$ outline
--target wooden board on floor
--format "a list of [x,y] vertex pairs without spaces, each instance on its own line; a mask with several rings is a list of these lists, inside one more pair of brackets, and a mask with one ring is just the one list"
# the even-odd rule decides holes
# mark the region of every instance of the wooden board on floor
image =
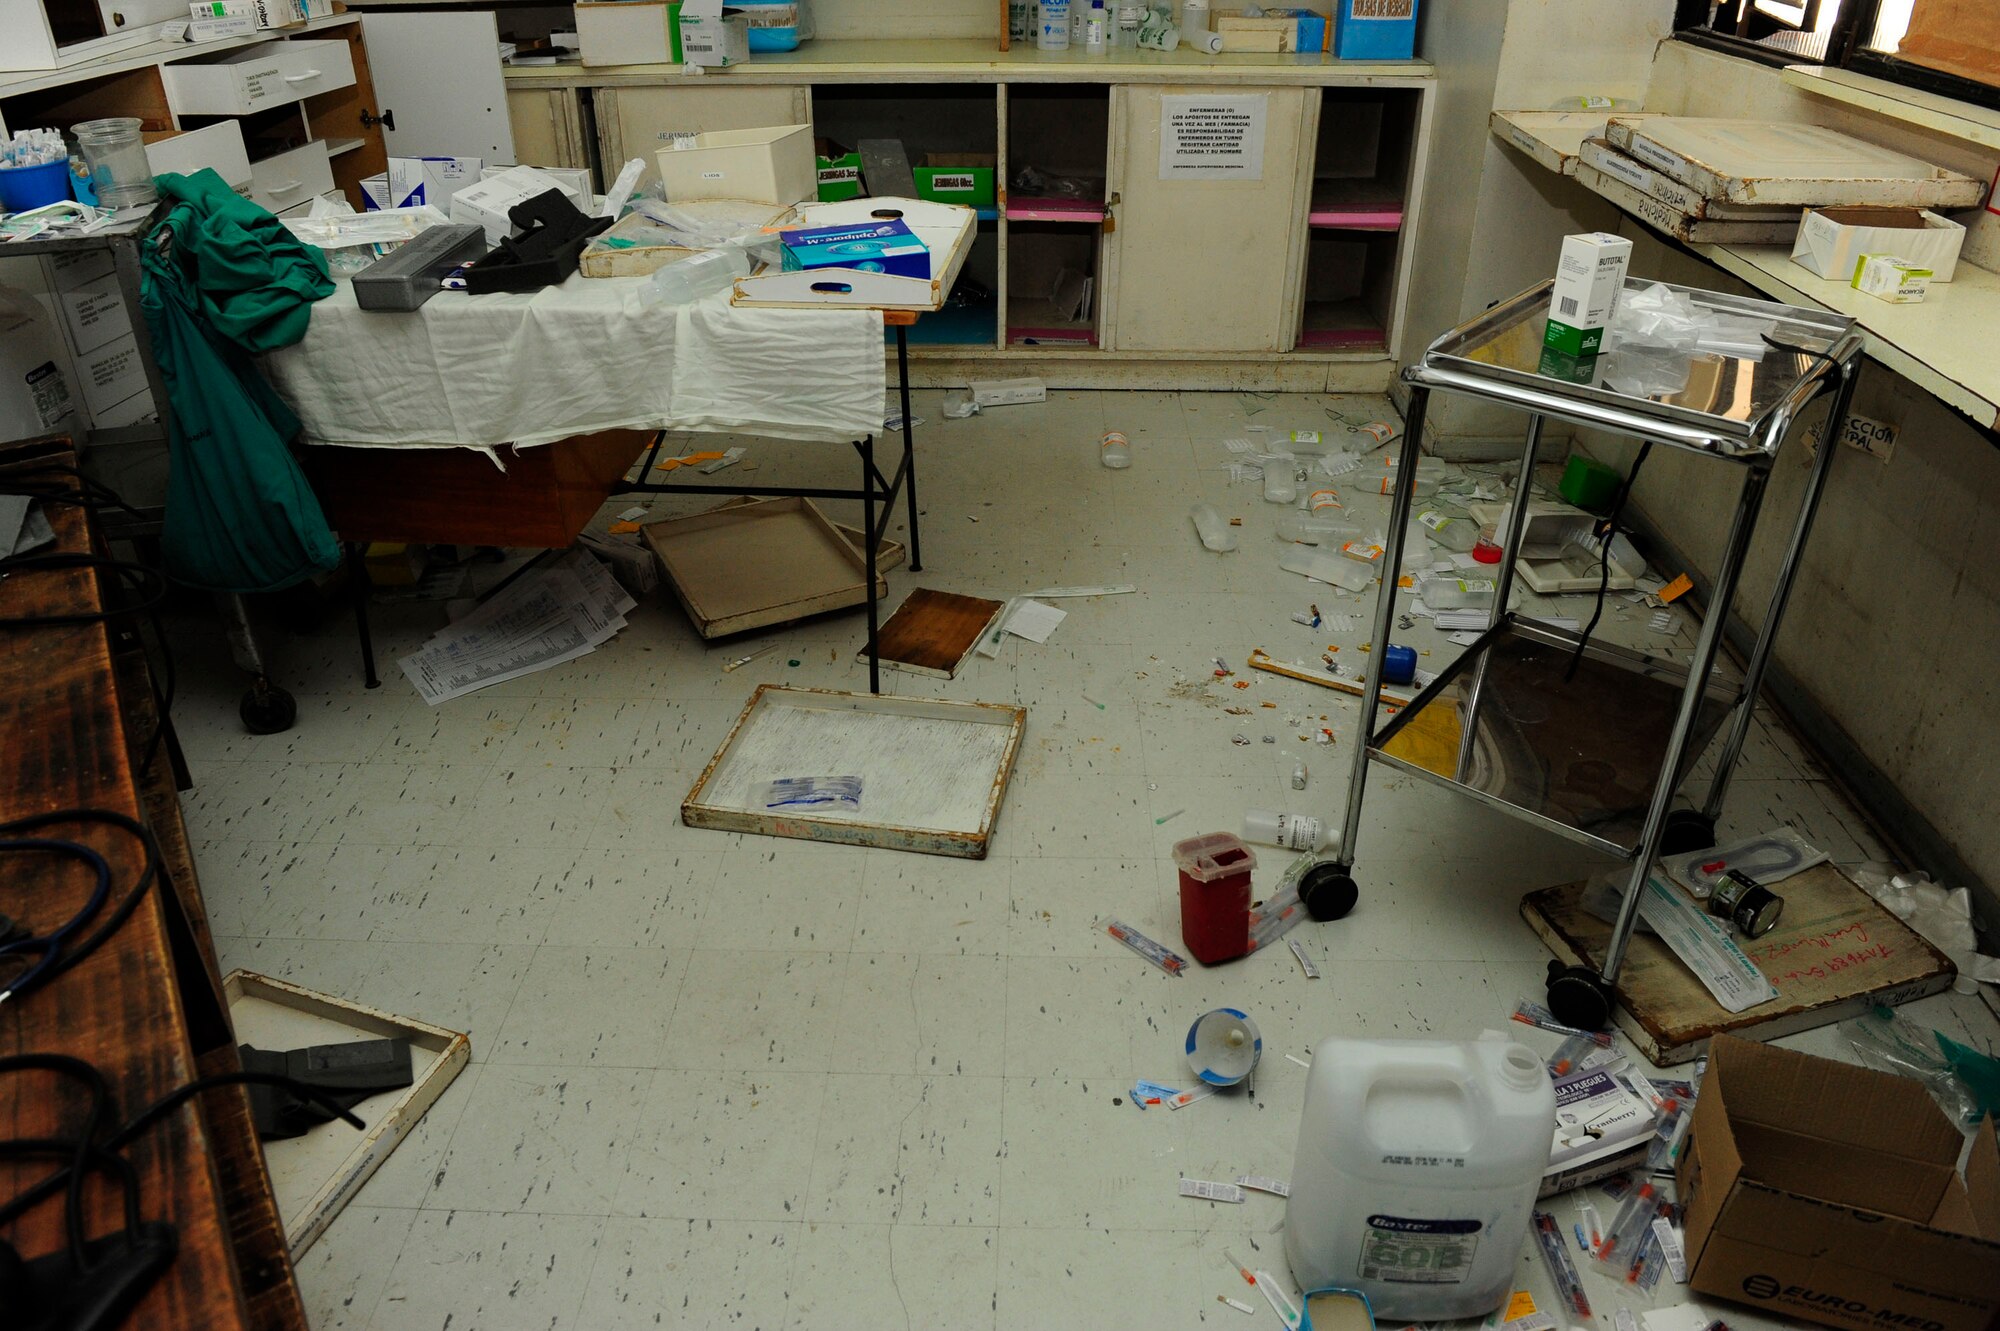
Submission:
[[[878,637],[881,666],[939,678],[955,679],[958,668],[1002,607],[1002,602],[921,588],[915,589],[880,628]],[[855,659],[867,660],[865,645]]]
[[[865,603],[867,595],[864,557],[807,498],[778,498],[647,524],[640,533],[659,561],[669,586],[700,634],[709,640]],[[874,596],[887,595],[878,567]]]
[[[681,805],[682,821],[688,826],[970,858],[984,859],[1025,728],[1024,707],[849,693],[761,685]],[[765,783],[786,778],[860,777],[862,785],[857,809],[817,806],[769,807],[761,796]]]
[[[1705,1052],[1712,1035],[1725,1032],[1742,1038],[1766,1040],[1824,1026],[1861,1014],[1875,1003],[1894,1005],[1945,990],[1953,979],[1951,962],[1830,864],[1822,864],[1770,886],[1786,902],[1779,926],[1759,941],[1739,939],[1746,953],[1778,991],[1778,998],[1735,1015],[1722,1008],[1658,938],[1647,932],[1635,933],[1618,981],[1617,1021],[1646,1057],[1662,1067],[1690,1062]],[[1530,893],[1522,901],[1522,915],[1538,935],[1564,963],[1597,965],[1608,943],[1611,927],[1581,906],[1586,884],[1579,882]]]

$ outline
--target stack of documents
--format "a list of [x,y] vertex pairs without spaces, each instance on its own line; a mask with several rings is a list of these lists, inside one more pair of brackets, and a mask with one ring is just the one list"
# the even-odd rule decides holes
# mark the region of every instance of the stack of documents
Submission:
[[626,625],[625,613],[637,605],[595,556],[577,549],[542,571],[517,579],[455,623],[433,635],[420,650],[400,660],[399,664],[426,702],[432,706],[496,683],[509,680],[588,654]]

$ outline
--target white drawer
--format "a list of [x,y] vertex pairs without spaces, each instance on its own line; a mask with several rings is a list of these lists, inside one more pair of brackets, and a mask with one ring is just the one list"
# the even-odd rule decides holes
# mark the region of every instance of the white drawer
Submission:
[[251,199],[274,214],[335,188],[325,141],[315,140],[301,147],[250,163]]
[[247,191],[253,177],[240,126],[235,120],[225,120],[146,144],[146,150],[150,168],[155,175],[170,173],[191,174],[204,168],[213,168],[227,184],[241,192]]
[[259,109],[293,103],[321,92],[349,86],[356,82],[350,49],[344,40],[273,41],[226,53],[213,60],[169,63],[160,69],[170,105],[178,115],[245,115]]

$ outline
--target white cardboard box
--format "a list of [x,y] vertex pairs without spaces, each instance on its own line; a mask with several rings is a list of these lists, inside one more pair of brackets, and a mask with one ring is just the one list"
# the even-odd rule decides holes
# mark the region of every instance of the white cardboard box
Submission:
[[1928,210],[1911,208],[1861,207],[1831,207],[1805,210],[1791,256],[1792,260],[1825,279],[1852,283],[1863,254],[1893,254],[1932,272],[1931,282],[1950,282],[1965,238],[1965,227]]
[[563,168],[525,164],[487,165],[482,167],[479,178],[482,182],[496,177],[512,169],[514,165],[530,165],[551,178],[580,200],[590,198],[594,192],[590,172],[583,168]]
[[516,166],[457,191],[451,198],[449,211],[453,222],[483,226],[490,244],[497,244],[512,233],[513,228],[509,213],[515,205],[555,188],[587,208],[590,202],[587,196],[580,198],[567,182],[531,166]]
[[703,67],[720,68],[743,64],[749,60],[748,16],[740,11],[725,10],[723,0],[685,0],[680,17],[682,53],[686,64]]
[[575,5],[577,43],[584,66],[673,63],[674,59],[672,43],[672,17],[665,0],[610,0],[604,3],[579,3]]
[[817,176],[811,125],[784,126],[702,132],[680,146],[658,149],[656,156],[663,189],[669,203],[710,199],[736,199],[787,206],[816,198]]
[[386,180],[389,201],[379,206],[403,207],[427,204],[448,210],[452,200],[459,191],[479,181],[483,159],[475,157],[390,157]]

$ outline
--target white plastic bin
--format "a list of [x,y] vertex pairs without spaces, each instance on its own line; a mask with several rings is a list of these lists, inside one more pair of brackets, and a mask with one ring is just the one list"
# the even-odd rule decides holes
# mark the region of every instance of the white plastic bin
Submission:
[[786,206],[817,197],[817,177],[811,125],[786,126],[705,132],[695,135],[691,146],[660,149],[656,154],[664,192],[669,203],[703,199],[738,199]]

